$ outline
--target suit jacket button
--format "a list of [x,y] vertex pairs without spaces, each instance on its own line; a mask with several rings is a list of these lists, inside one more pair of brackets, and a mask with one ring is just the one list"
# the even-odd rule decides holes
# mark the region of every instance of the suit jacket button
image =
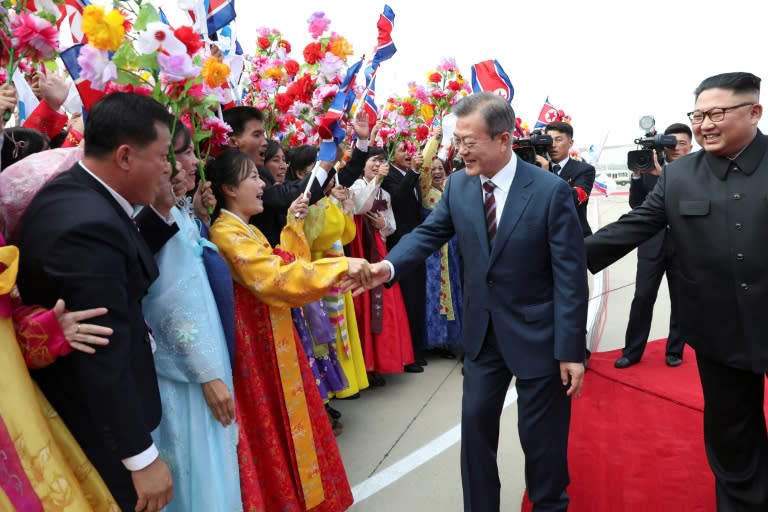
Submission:
[[743,253],[738,253],[736,254],[736,258],[739,262],[740,261],[744,260],[744,256]]
[[494,281],[492,280],[487,280],[487,284],[488,286],[492,286],[494,285]]
[[736,200],[740,200],[742,198],[741,194],[737,193],[733,194],[733,199]]
[[743,224],[741,223],[736,223],[735,225],[735,229],[738,230],[742,230],[743,228]]
[[741,282],[740,287],[745,291],[749,290],[749,285],[746,283],[742,283]]

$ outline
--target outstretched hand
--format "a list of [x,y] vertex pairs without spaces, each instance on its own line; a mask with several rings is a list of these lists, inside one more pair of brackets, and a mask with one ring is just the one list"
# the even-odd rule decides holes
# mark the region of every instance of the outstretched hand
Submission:
[[67,312],[64,300],[58,299],[54,306],[53,311],[59,322],[62,331],[67,341],[72,348],[79,351],[91,354],[95,353],[93,346],[105,346],[110,342],[107,337],[112,335],[113,331],[111,328],[95,324],[85,323],[80,322],[104,315],[108,312],[107,308],[96,308],[71,312]]

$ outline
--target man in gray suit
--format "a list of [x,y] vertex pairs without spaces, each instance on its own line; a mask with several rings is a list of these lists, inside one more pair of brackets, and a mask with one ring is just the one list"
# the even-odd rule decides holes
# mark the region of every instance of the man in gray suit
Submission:
[[512,149],[512,134],[515,124],[514,110],[503,98],[489,93],[476,93],[460,101],[453,110],[457,118],[454,143],[467,167],[450,175],[441,201],[429,217],[396,245],[384,261],[371,266],[375,285],[403,277],[456,234],[465,263],[464,384],[463,388],[461,466],[465,510],[475,512],[499,512],[500,484],[496,459],[503,402],[512,377],[516,377],[519,418],[518,427],[525,458],[525,473],[529,496],[536,511],[566,511],[568,504],[567,446],[570,415],[570,397],[579,395],[584,375],[585,331],[588,294],[581,229],[567,182],[517,158]]
[[687,343],[695,350],[704,399],[704,437],[707,456],[715,477],[718,512],[763,512],[768,511],[768,439],[764,409],[765,376],[768,371],[768,329],[764,318],[768,307],[768,236],[768,138],[757,129],[763,110],[759,101],[760,79],[751,73],[737,72],[717,75],[703,80],[695,91],[695,109],[688,114],[696,141],[703,149],[669,163],[643,204],[586,239],[589,268],[593,273],[609,265],[668,225],[678,255],[679,267],[679,321]]

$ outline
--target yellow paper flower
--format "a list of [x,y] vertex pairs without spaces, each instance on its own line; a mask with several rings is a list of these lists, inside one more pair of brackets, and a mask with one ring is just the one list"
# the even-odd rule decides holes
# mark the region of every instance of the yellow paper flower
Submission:
[[125,20],[121,12],[117,9],[113,9],[106,14],[103,6],[95,5],[88,5],[83,9],[82,27],[84,34],[87,36],[89,44],[101,50],[116,51],[123,41],[125,34]]
[[230,73],[230,68],[219,60],[212,56],[207,58],[203,64],[202,75],[204,82],[211,88],[216,88],[225,84]]
[[282,70],[278,67],[274,66],[267,69],[263,72],[263,77],[269,78],[278,81],[282,78],[283,74]]
[[328,50],[334,55],[342,60],[346,60],[346,57],[353,54],[353,49],[352,45],[348,42],[346,38],[340,35],[339,37],[331,41]]
[[420,111],[422,118],[426,120],[431,120],[434,116],[434,110],[433,108],[430,104],[424,103],[421,106]]

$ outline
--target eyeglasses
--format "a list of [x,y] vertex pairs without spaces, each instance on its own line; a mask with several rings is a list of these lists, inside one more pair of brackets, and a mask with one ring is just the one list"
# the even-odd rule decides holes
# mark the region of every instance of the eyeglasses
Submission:
[[747,106],[754,106],[756,103],[744,103],[730,107],[716,107],[704,112],[698,111],[693,111],[686,114],[693,124],[701,124],[707,116],[713,122],[720,122],[725,118],[725,114],[729,111]]
[[[455,146],[457,150],[463,147],[468,150],[471,150],[480,143],[485,141],[480,141],[474,140],[470,138],[465,137],[461,138],[454,137],[452,140],[453,145]],[[489,137],[488,142],[494,139],[496,135]]]

